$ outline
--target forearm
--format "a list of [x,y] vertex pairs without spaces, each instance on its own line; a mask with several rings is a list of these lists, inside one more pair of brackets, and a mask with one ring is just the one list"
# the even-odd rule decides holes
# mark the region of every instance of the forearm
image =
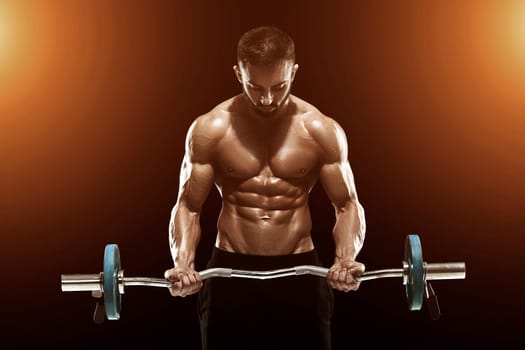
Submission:
[[194,268],[196,250],[199,243],[201,234],[200,219],[200,211],[191,211],[182,203],[178,203],[174,208],[172,212],[169,228],[169,237],[170,249],[175,268],[176,267],[185,267]]
[[336,207],[336,220],[333,232],[333,237],[335,245],[335,259],[338,260],[348,259],[354,261],[359,253],[364,243],[366,227],[363,207],[356,200],[346,202],[344,206]]

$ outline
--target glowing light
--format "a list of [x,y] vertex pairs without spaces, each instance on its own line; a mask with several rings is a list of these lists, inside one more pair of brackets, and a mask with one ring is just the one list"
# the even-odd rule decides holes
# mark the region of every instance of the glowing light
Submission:
[[510,26],[509,31],[511,32],[511,36],[513,43],[515,47],[515,51],[521,55],[524,59],[525,51],[525,1],[519,1],[514,4],[514,7],[509,8],[509,22]]
[[3,57],[4,52],[5,50],[7,33],[6,35],[6,25],[5,21],[1,16],[0,19],[0,58]]
[[521,47],[524,53],[525,51],[525,5],[522,5],[521,12],[521,18],[519,22],[519,29],[521,41]]
[[2,67],[3,63],[7,60],[9,52],[10,40],[11,35],[10,34],[10,27],[8,19],[7,12],[0,7],[0,68]]

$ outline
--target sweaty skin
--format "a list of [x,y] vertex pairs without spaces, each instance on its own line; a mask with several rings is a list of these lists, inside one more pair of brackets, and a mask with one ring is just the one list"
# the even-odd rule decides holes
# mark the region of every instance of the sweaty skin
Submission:
[[216,247],[229,252],[266,256],[303,253],[314,249],[311,233],[312,223],[308,203],[309,193],[319,180],[335,209],[336,220],[332,235],[335,243],[335,260],[326,278],[332,287],[342,291],[357,290],[359,283],[355,278],[364,272],[364,264],[354,261],[363,244],[365,232],[364,211],[357,198],[353,176],[348,160],[346,135],[339,124],[310,104],[289,93],[298,66],[283,61],[271,67],[234,67],[236,75],[243,86],[243,93],[223,102],[207,113],[196,118],[187,132],[185,153],[180,171],[179,194],[170,219],[170,245],[175,267],[165,271],[165,277],[174,283],[170,291],[173,296],[185,296],[197,292],[203,284],[194,268],[195,253],[201,236],[200,217],[202,206],[214,184],[222,197],[222,205],[217,224]]

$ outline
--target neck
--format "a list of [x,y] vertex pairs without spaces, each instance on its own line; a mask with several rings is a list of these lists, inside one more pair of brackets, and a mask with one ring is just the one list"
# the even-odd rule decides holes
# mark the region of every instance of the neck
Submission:
[[276,112],[271,114],[264,114],[256,110],[256,108],[252,103],[247,96],[243,94],[243,102],[245,109],[251,120],[255,123],[260,124],[260,126],[265,126],[272,127],[284,119],[291,114],[290,110],[293,104],[290,100],[289,95],[282,104],[278,108]]

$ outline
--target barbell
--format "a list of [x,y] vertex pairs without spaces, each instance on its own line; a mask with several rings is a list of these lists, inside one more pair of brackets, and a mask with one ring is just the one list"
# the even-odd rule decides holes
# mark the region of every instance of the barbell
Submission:
[[[423,261],[421,242],[418,234],[410,234],[405,237],[404,257],[402,268],[386,269],[365,272],[356,279],[360,282],[370,280],[384,278],[402,278],[409,310],[420,310],[425,298],[432,319],[437,319],[440,315],[439,305],[435,294],[428,280],[462,279],[466,277],[465,262],[433,263],[427,263]],[[165,279],[145,277],[125,277],[121,267],[120,252],[117,244],[106,244],[104,252],[103,272],[95,274],[61,274],[61,290],[65,292],[90,291],[94,297],[100,298],[104,296],[104,305],[97,304],[94,315],[94,321],[99,324],[104,320],[104,316],[109,320],[119,320],[123,296],[125,287],[137,286],[160,287],[171,287],[173,283]],[[227,268],[211,268],[199,272],[201,280],[217,277],[257,279],[261,280],[279,278],[297,275],[312,275],[326,278],[329,269],[324,267],[311,265],[301,265],[277,270],[260,271],[242,270]]]

